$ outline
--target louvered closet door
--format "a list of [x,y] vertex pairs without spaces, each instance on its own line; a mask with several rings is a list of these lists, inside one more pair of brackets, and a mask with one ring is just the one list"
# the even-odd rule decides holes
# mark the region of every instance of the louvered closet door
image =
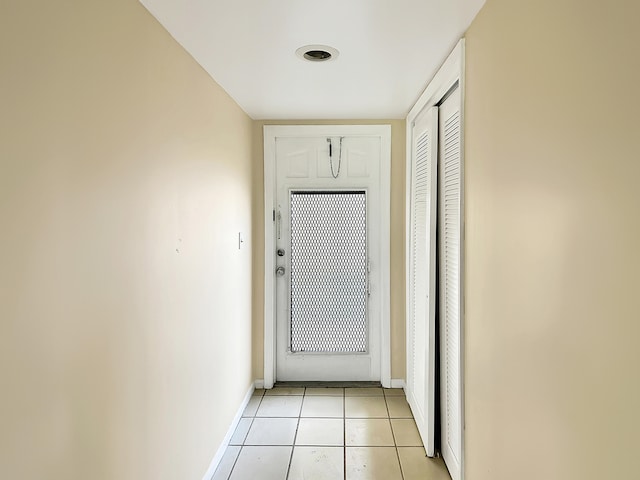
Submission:
[[438,107],[433,107],[423,111],[416,119],[412,130],[411,215],[410,263],[408,353],[407,397],[428,455],[433,457],[435,452],[434,417],[435,391],[435,286],[436,235],[437,173]]
[[461,476],[462,447],[461,348],[461,277],[460,273],[461,245],[461,132],[460,89],[456,88],[440,107],[439,118],[439,272],[440,298],[439,312],[440,330],[441,442],[442,453],[453,480],[459,480]]

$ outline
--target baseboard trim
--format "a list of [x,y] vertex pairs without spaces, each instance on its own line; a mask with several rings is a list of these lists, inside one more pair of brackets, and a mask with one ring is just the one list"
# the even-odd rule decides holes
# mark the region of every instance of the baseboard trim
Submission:
[[212,460],[202,480],[212,480],[216,470],[221,460],[243,414],[252,396],[255,389],[255,384],[251,384],[249,388],[222,442]]
[[256,379],[254,383],[255,389],[264,389],[264,380],[262,379]]
[[404,390],[406,386],[406,383],[404,379],[391,379],[391,388],[401,388]]

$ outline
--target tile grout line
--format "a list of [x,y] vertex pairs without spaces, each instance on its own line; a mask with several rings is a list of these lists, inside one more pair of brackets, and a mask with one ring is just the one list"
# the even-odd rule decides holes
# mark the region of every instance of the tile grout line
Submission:
[[246,434],[242,442],[241,447],[244,447],[245,444],[249,434],[257,416],[258,409],[259,409],[261,404],[264,397],[264,390],[260,396],[260,399],[258,403],[258,405],[254,414],[251,418],[251,422]]
[[235,459],[233,463],[232,467],[229,472],[227,479],[230,479],[232,475],[234,469],[240,457],[240,453],[241,454],[244,447],[244,445],[241,445],[238,454]]
[[295,444],[300,423],[301,415],[304,404],[304,400],[306,396],[306,389],[307,388],[303,387],[302,400],[298,414],[295,433],[294,432],[294,437],[292,443],[290,456],[286,474],[285,479],[289,478],[292,461],[293,456],[295,448]]
[[347,474],[347,467],[346,444],[346,388],[343,388],[343,397],[342,395],[343,401],[343,480],[346,480]]
[[[230,479],[232,475],[236,465],[245,446],[246,440],[252,427],[256,417],[259,408],[262,402],[264,396],[264,391],[260,396],[260,399],[258,405],[254,414],[251,418],[251,423],[246,435],[241,444],[240,449],[233,463],[232,467],[229,472],[227,479],[228,480]],[[227,444],[227,451],[229,447]],[[246,418],[248,417],[243,417]],[[215,472],[214,475],[215,477]]]
[[387,401],[387,395],[384,396],[385,401],[385,405],[387,410],[388,416],[389,426],[391,430],[396,455],[396,459],[400,470],[402,480],[404,480],[404,474],[400,460],[399,455],[397,442],[395,433],[394,431],[388,402]]

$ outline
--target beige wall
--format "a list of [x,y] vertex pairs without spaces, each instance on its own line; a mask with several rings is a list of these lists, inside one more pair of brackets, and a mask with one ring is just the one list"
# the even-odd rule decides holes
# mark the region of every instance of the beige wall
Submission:
[[391,370],[392,378],[404,379],[405,375],[405,259],[404,221],[405,195],[404,185],[405,179],[405,120],[352,120],[314,121],[255,121],[253,127],[253,163],[254,167],[253,186],[253,218],[252,227],[254,232],[253,265],[253,372],[254,378],[264,378],[263,356],[264,328],[264,317],[263,313],[264,297],[264,185],[263,125],[278,125],[329,124],[390,124],[392,129],[391,150],[391,237],[390,241],[391,259],[390,279],[391,283]]
[[640,3],[633,1],[593,2],[578,0],[489,0],[467,33],[466,118],[467,271],[466,286],[466,455],[468,480],[507,480],[636,478],[640,469],[637,434],[640,429],[640,383],[638,379],[640,324],[640,249],[640,163],[638,137],[640,58],[638,54]]
[[3,479],[201,479],[251,383],[251,244],[238,251],[237,232],[251,236],[251,121],[136,0],[43,2],[10,0],[0,3],[0,377],[0,461]]

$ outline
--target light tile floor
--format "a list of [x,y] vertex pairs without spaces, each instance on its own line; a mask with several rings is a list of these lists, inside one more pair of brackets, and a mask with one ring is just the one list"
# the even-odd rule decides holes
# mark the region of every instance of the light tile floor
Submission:
[[426,454],[402,389],[362,388],[329,388],[277,387],[270,390],[257,390],[249,403],[212,480],[451,480],[442,459],[429,459]]

